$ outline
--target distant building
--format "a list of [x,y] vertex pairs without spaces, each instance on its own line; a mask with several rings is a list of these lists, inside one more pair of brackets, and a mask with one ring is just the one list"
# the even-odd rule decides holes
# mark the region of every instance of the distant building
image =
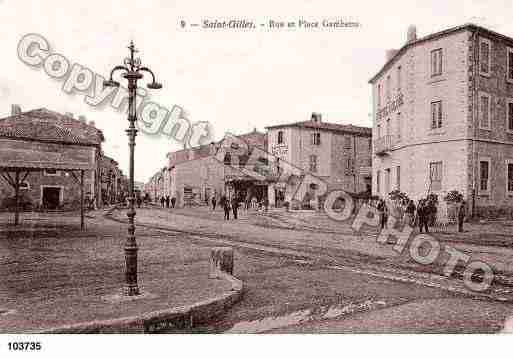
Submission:
[[126,178],[119,167],[118,162],[104,154],[100,159],[100,170],[101,192],[101,198],[104,205],[123,202],[128,193],[128,183]]
[[513,39],[473,24],[467,24],[418,38],[415,27],[410,27],[405,44],[398,50],[388,50],[385,64],[370,81],[373,91],[373,193],[384,197],[395,188],[405,192],[412,198],[419,199],[432,192],[442,197],[452,189],[462,193],[476,213],[505,213],[513,209]]
[[[267,139],[269,152],[280,160],[285,161],[290,164],[325,181],[328,187],[328,191],[338,189],[353,193],[370,191],[371,185],[371,128],[333,123],[323,122],[321,114],[313,112],[311,120],[267,127]],[[268,186],[268,198],[271,206],[279,206],[286,202],[291,202],[297,188],[295,180],[288,178],[282,178],[281,182],[273,183]],[[319,202],[317,198],[309,198],[315,202]],[[295,196],[304,199],[306,195]]]
[[[242,175],[239,170],[234,168],[229,154],[238,152],[231,147],[230,142],[224,140],[219,143],[214,143],[197,147],[167,153],[168,165],[154,174],[145,186],[144,191],[149,194],[151,198],[158,201],[162,196],[176,197],[177,206],[182,206],[196,204],[208,204],[214,195],[218,199],[222,194],[231,197],[235,195],[242,199],[252,195],[263,201],[267,194],[267,183],[258,181],[248,176]],[[266,148],[266,134],[256,131],[237,136],[240,141],[244,141],[249,147],[254,146],[264,149]],[[215,156],[220,149],[223,145],[223,152],[228,154],[223,163]]]

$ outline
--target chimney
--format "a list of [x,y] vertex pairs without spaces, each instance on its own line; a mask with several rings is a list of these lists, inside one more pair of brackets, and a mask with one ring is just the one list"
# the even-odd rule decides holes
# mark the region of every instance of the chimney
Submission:
[[21,113],[21,109],[20,105],[16,104],[12,104],[11,107],[11,114],[12,116],[17,115]]
[[69,112],[67,112],[66,111],[65,116],[72,118],[73,118],[73,113]]
[[387,50],[386,51],[386,62],[390,61],[397,53],[399,51],[396,49],[389,49]]
[[78,118],[79,121],[85,124],[87,122],[86,120],[86,116],[82,115],[79,115]]
[[408,27],[407,36],[407,43],[409,43],[413,42],[417,40],[417,30],[415,25],[411,25]]
[[311,119],[311,121],[318,123],[321,123],[322,121],[322,114],[317,112],[312,112]]

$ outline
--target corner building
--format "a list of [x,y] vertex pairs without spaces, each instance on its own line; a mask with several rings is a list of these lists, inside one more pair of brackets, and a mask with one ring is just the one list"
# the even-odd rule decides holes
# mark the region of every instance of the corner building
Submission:
[[485,216],[512,214],[513,208],[513,39],[473,24],[465,24],[418,39],[414,25],[408,29],[407,43],[398,50],[388,50],[385,64],[370,81],[373,93],[373,174],[372,193],[384,197],[395,188],[405,192],[412,198],[417,200],[432,192],[438,194],[440,199],[450,190],[457,190],[464,194],[472,213]]

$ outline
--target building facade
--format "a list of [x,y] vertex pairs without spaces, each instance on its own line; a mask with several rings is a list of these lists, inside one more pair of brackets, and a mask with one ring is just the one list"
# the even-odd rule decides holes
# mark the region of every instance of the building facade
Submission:
[[406,44],[398,50],[388,50],[385,66],[371,79],[373,98],[373,194],[384,197],[393,190],[398,189],[417,200],[432,192],[442,197],[451,190],[457,190],[463,194],[473,213],[505,212],[512,210],[513,188],[513,39],[472,24],[468,24],[436,33],[422,38],[417,38],[415,27],[409,27]]
[[[98,129],[93,121],[87,122],[83,115],[75,119],[71,113],[62,114],[43,108],[25,112],[17,105],[12,105],[11,115],[0,120],[1,136],[19,142],[20,151],[29,155],[30,149],[23,145],[24,141],[40,141],[44,143],[55,144],[54,156],[62,156],[62,151],[71,151],[76,144],[86,143],[90,147],[95,169],[85,171],[84,178],[85,204],[88,209],[100,208],[104,205],[122,201],[128,188],[128,182],[115,160],[103,154],[102,144],[105,140],[102,131]],[[78,209],[80,205],[81,193],[78,179],[69,171],[50,169],[43,169],[39,171],[31,171],[20,186],[20,194],[25,204],[32,209]],[[0,208],[6,209],[14,194],[14,189],[0,177]]]
[[[95,127],[94,122],[87,123],[84,117],[76,119],[69,114],[62,114],[42,108],[26,112],[22,112],[18,105],[13,105],[11,115],[0,120],[2,137],[19,143],[19,152],[22,157],[25,150],[26,156],[30,156],[32,151],[28,146],[24,148],[24,142],[33,140],[55,145],[55,156],[60,156],[59,151],[72,151],[77,144],[87,144],[90,149],[95,169],[84,171],[84,185],[86,204],[90,207],[98,207],[102,206],[100,181],[99,177],[102,152],[101,145],[104,140],[103,133]],[[25,208],[40,209],[78,209],[80,205],[80,185],[73,172],[42,168],[41,171],[31,171],[21,184],[20,193]],[[4,180],[0,178],[0,207],[7,209],[9,203],[14,195],[14,189]]]
[[[370,192],[371,186],[371,151],[372,145],[371,128],[323,122],[321,114],[314,113],[309,121],[298,122],[294,123],[267,127],[267,134],[269,153],[278,161],[285,162],[300,169],[302,173],[309,173],[323,180],[327,185],[328,191],[340,189],[351,193]],[[280,206],[284,203],[290,203],[297,189],[295,181],[287,176],[281,176],[280,180],[268,186],[268,196],[271,206]],[[296,194],[296,198],[305,198],[306,194]],[[316,207],[317,198],[308,198],[309,201],[313,200]]]
[[[188,205],[204,205],[210,202],[213,197],[219,199],[223,194],[230,198],[236,196],[242,200],[249,196],[254,196],[261,201],[267,194],[267,183],[258,181],[242,174],[236,167],[246,165],[237,158],[238,151],[233,148],[233,142],[226,138],[219,143],[213,143],[197,147],[171,152],[167,154],[168,165],[154,174],[145,185],[144,190],[153,199],[159,200],[162,196],[176,199],[176,205],[180,207]],[[255,130],[246,134],[235,136],[238,143],[245,143],[249,148],[256,146],[262,149],[266,149],[266,135]],[[219,159],[219,153],[223,153],[223,158]]]
[[100,159],[100,172],[101,194],[101,198],[103,205],[106,205],[124,202],[128,192],[128,180],[119,167],[118,162],[111,158],[103,154]]

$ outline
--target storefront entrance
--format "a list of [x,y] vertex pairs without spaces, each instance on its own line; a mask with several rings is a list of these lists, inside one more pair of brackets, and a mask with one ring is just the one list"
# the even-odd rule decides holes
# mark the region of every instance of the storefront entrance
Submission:
[[261,202],[267,200],[267,185],[262,184],[251,181],[242,180],[240,181],[230,181],[229,186],[231,190],[231,195],[235,196],[244,202],[249,201],[253,198],[256,198],[257,202]]

